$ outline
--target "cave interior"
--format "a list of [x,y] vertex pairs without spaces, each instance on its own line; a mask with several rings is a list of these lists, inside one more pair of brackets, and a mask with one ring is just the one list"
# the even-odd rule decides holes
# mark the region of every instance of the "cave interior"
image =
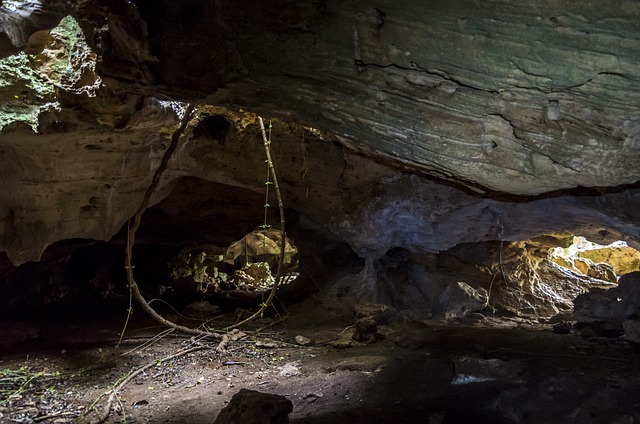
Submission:
[[[221,0],[9,1],[0,1],[0,314],[0,422],[32,422],[355,423],[640,423],[640,161],[640,61],[640,2],[620,0],[604,8],[588,0],[519,2],[319,1],[234,2]],[[156,314],[169,322],[210,333],[210,337],[169,330],[136,300],[130,278]],[[278,396],[242,402],[242,389],[254,390]],[[258,318],[234,331],[230,328],[264,306]]]

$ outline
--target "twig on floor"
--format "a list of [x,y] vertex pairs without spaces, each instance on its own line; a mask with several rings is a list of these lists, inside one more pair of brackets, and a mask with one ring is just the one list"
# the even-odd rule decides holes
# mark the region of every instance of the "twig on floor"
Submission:
[[76,416],[76,412],[66,411],[60,411],[55,413],[44,415],[34,418],[33,419],[34,422],[39,422],[44,421],[50,419],[62,417],[67,416]]
[[148,369],[170,360],[177,358],[186,354],[200,350],[208,349],[211,347],[204,345],[200,345],[190,348],[181,350],[173,354],[147,364],[131,372],[114,386],[110,390],[106,391],[97,398],[88,409],[86,414],[93,410],[101,398],[109,394],[109,396],[103,410],[102,415],[99,416],[97,421],[90,423],[93,424],[101,424],[105,422],[110,415],[113,408],[113,404],[117,399],[118,394],[124,387],[129,382],[134,378]]

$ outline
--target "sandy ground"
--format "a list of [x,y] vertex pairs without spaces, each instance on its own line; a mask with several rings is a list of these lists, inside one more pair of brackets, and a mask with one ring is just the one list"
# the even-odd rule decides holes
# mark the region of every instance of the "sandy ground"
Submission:
[[[585,339],[576,334],[554,334],[548,326],[488,318],[446,323],[394,320],[379,329],[380,336],[374,344],[351,343],[351,321],[313,319],[311,311],[295,315],[257,334],[247,331],[246,337],[231,344],[226,352],[216,352],[217,342],[172,334],[156,338],[164,331],[137,311],[123,342],[116,348],[123,314],[76,314],[71,317],[28,323],[39,329],[39,337],[5,348],[0,360],[0,423],[60,423],[93,422],[102,410],[109,395],[98,398],[124,377],[143,366],[149,366],[125,385],[115,400],[107,423],[212,423],[219,412],[242,387],[282,395],[292,401],[291,423],[640,423],[640,354],[636,348],[618,339]],[[34,379],[26,385],[9,378],[21,369]],[[308,346],[298,346],[294,338],[300,334],[314,341]],[[196,349],[173,359],[163,359],[187,349]]]

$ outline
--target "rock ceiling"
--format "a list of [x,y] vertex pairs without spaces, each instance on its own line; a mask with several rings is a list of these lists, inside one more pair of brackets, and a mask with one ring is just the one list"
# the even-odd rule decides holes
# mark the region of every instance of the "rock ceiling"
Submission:
[[[68,238],[111,239],[134,213],[188,101],[196,103],[198,111],[151,202],[157,203],[184,188],[185,177],[208,181],[224,193],[216,200],[230,205],[227,214],[246,209],[233,196],[251,198],[264,186],[264,163],[255,113],[274,121],[274,159],[283,182],[286,204],[312,226],[348,243],[360,257],[376,259],[395,247],[422,255],[444,251],[460,244],[500,240],[524,240],[548,232],[570,231],[598,242],[625,239],[637,247],[640,240],[640,38],[640,2],[619,0],[602,7],[588,0],[522,2],[500,1],[274,1],[266,3],[217,0],[53,1],[3,2],[0,37],[3,119],[0,141],[0,248],[15,265],[39,259],[47,246]],[[203,205],[166,205],[165,212],[174,217]]]

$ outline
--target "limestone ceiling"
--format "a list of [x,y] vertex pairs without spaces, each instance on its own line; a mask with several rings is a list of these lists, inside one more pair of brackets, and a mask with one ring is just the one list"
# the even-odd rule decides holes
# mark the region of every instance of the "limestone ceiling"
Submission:
[[346,146],[407,167],[489,190],[528,195],[579,186],[601,187],[632,183],[639,180],[640,117],[640,5],[634,1],[618,1],[604,8],[591,1],[488,2],[454,1],[338,1],[304,2],[281,0],[267,3],[249,2],[241,7],[234,1],[201,1],[181,2],[142,0],[128,3],[126,11],[90,2],[77,13],[92,22],[94,46],[102,57],[102,73],[178,93],[190,92],[214,104],[233,105],[299,122],[333,133]]

